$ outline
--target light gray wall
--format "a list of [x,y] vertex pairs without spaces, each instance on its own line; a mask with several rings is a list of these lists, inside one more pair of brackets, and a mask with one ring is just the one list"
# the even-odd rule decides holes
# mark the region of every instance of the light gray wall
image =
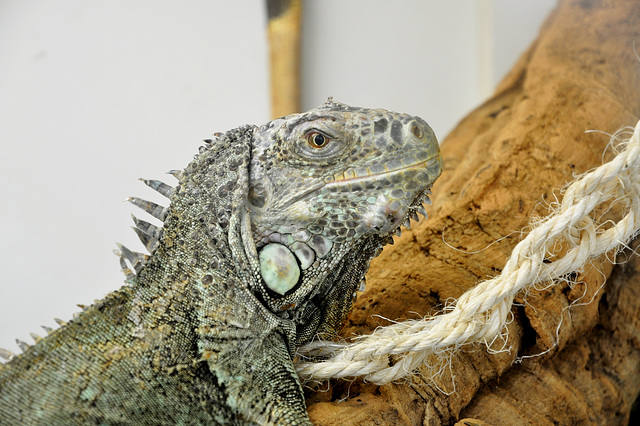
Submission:
[[[122,199],[132,194],[162,202],[136,178],[162,178],[165,171],[184,167],[207,135],[247,123],[259,124],[268,120],[267,51],[265,36],[266,16],[263,1],[163,0],[116,0],[88,2],[84,0],[0,0],[0,263],[0,347],[16,350],[14,338],[30,341],[29,332],[41,333],[40,324],[54,326],[53,316],[68,320],[78,304],[87,304],[120,286],[123,278],[112,251],[117,241],[137,250],[143,249],[130,228],[130,214],[137,211]],[[400,0],[306,1],[303,62],[304,107],[320,104],[329,96],[353,105],[385,107],[422,116],[432,125],[440,139],[470,110],[482,101],[536,34],[542,20],[555,1],[460,0],[448,1]]]

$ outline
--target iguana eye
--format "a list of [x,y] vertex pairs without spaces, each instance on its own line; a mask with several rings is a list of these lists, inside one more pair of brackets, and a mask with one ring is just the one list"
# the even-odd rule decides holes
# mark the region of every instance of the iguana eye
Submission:
[[329,143],[331,139],[327,136],[317,131],[312,131],[307,133],[306,138],[307,142],[312,148],[319,149],[323,148]]

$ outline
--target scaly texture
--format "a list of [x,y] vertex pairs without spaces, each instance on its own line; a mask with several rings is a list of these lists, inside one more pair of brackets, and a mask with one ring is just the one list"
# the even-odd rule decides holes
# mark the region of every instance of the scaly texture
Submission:
[[121,249],[121,263],[129,284],[96,303],[0,369],[0,419],[9,424],[309,424],[302,389],[291,360],[296,349],[317,336],[332,338],[344,322],[370,262],[400,226],[424,211],[421,205],[442,167],[437,141],[428,125],[421,118],[384,111],[349,107],[331,100],[317,109],[273,121],[260,127],[246,126],[219,135],[202,148],[194,161],[183,172],[173,172],[180,182],[175,188],[154,180],[144,182],[171,200],[168,209],[134,197],[131,201],[164,223],[162,229],[136,218],[136,231],[152,256]]

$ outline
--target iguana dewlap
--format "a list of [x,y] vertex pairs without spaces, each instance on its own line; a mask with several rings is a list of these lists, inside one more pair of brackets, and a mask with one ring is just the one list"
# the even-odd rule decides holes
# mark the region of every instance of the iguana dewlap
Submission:
[[438,145],[432,129],[420,118],[379,109],[354,108],[331,100],[316,109],[272,121],[260,127],[246,126],[218,135],[204,146],[183,172],[173,172],[179,182],[175,188],[158,181],[144,181],[171,200],[168,208],[135,198],[130,200],[163,222],[162,229],[135,217],[136,231],[151,254],[145,256],[122,247],[121,264],[128,275],[127,284],[93,305],[0,368],[0,424],[308,424],[302,388],[292,363],[296,348],[316,338],[332,339],[344,322],[370,262],[401,226],[424,211],[422,204],[442,168]]

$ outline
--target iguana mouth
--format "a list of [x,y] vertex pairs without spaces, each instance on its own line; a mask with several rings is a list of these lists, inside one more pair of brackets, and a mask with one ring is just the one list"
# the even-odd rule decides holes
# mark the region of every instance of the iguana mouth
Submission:
[[335,180],[332,182],[326,184],[326,187],[339,186],[339,185],[356,183],[370,180],[380,176],[388,176],[399,173],[403,173],[410,170],[418,170],[427,169],[436,163],[442,163],[441,153],[437,153],[426,160],[405,166],[395,167],[390,167],[386,164],[378,167],[384,168],[384,171],[373,171],[372,168],[352,169],[346,171],[334,176]]
[[[301,193],[283,201],[287,204],[293,204],[303,199],[309,195],[321,189],[326,188],[341,186],[346,184],[350,184],[369,181],[381,176],[391,176],[396,174],[405,173],[411,170],[427,170],[437,163],[441,164],[439,169],[441,172],[442,166],[442,162],[441,153],[438,153],[422,161],[408,165],[390,169],[389,165],[379,166],[384,168],[384,171],[374,172],[370,168],[362,169],[348,170],[333,177],[342,176],[342,179],[335,179],[334,181],[327,183],[320,181],[311,186]],[[433,183],[440,173],[439,172],[430,179],[429,187]],[[363,170],[367,171],[365,174],[359,175]]]

